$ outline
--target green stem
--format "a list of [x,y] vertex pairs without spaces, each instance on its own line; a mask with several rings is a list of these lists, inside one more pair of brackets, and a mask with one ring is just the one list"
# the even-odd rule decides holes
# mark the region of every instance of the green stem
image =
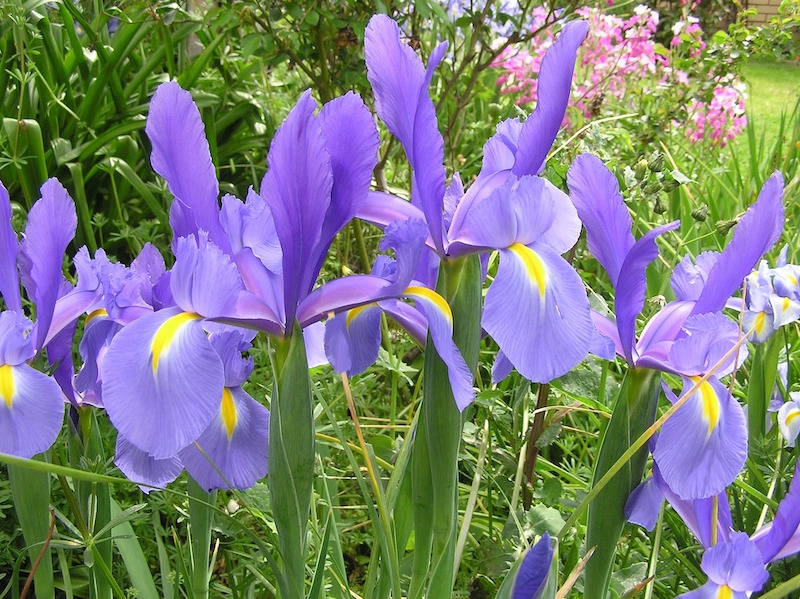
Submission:
[[[432,543],[431,548],[430,577],[426,597],[448,597],[452,594],[458,512],[458,458],[463,426],[463,418],[455,403],[449,381],[448,369],[436,352],[429,336],[426,350],[423,389],[424,394],[421,419],[424,423],[423,431],[426,437],[431,486]],[[448,301],[452,311],[454,327],[453,338],[472,373],[476,368],[480,343],[481,271],[477,255],[461,260],[441,262],[437,291]],[[420,460],[415,460],[415,468],[425,468]],[[418,535],[420,530],[415,517],[415,530]]]
[[[586,564],[584,598],[603,599],[607,595],[617,542],[626,521],[624,507],[631,492],[641,481],[647,458],[647,449],[641,446],[625,464],[619,473],[610,481],[589,506],[586,540],[586,549],[596,547],[594,554]],[[631,446],[631,441],[638,438],[654,421],[660,392],[661,373],[652,370],[631,368],[628,372],[619,393],[611,420],[603,436],[594,474],[594,486],[598,483],[617,461]]]
[[269,440],[269,455],[270,469],[268,480],[281,557],[281,567],[278,573],[282,598],[287,599],[302,599],[305,595],[306,535],[311,499],[315,449],[313,405],[306,353],[302,332],[296,325],[289,338],[272,338],[274,383],[271,405]]
[[211,568],[209,564],[209,560],[211,541],[211,531],[216,501],[216,490],[210,493],[205,491],[193,478],[189,477],[188,484],[189,512],[191,531],[192,568],[191,577],[192,593],[194,597],[201,599],[208,599]]

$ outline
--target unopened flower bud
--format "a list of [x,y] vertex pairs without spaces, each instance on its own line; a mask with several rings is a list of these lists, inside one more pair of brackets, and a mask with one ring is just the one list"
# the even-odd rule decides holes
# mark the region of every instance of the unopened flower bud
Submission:
[[649,161],[648,167],[651,171],[655,173],[662,172],[664,164],[664,158],[663,154],[656,154],[650,162]]
[[653,211],[656,214],[664,214],[667,210],[667,206],[663,201],[660,195],[657,195],[654,202]]
[[680,183],[671,177],[664,177],[666,178],[662,181],[662,185],[665,192],[670,193],[675,189],[680,186]]
[[661,186],[659,182],[651,182],[646,185],[642,190],[645,196],[650,196],[658,194],[662,190]]
[[724,236],[738,223],[738,219],[730,219],[732,220],[719,221],[716,223],[715,228],[718,233]]
[[692,218],[700,222],[705,222],[707,218],[708,210],[708,206],[704,205],[699,207],[692,210],[691,213]]
[[637,181],[642,181],[645,177],[647,173],[648,165],[647,160],[643,159],[636,164],[634,171],[635,177]]

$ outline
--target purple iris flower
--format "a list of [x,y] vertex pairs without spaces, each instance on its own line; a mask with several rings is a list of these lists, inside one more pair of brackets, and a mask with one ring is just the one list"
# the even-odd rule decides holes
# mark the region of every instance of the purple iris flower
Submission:
[[[482,327],[496,340],[506,358],[527,378],[542,383],[564,374],[585,357],[593,334],[584,284],[562,256],[578,239],[581,224],[566,195],[539,176],[566,111],[577,48],[587,33],[588,25],[582,21],[568,24],[543,61],[539,84],[549,92],[542,95],[535,111],[523,124],[514,119],[499,124],[496,135],[485,144],[482,171],[466,192],[457,174],[446,188],[442,137],[438,128],[434,105],[427,91],[434,71],[448,47],[442,43],[432,52],[427,69],[409,46],[401,41],[397,25],[385,15],[373,16],[365,33],[366,62],[379,116],[402,144],[412,168],[411,203],[386,193],[371,192],[357,216],[383,227],[397,219],[423,218],[429,230],[428,245],[440,260],[456,260],[470,254],[500,251],[500,266],[486,296]],[[431,258],[425,255],[417,279],[429,286],[434,278],[427,273]]]
[[[677,298],[652,317],[636,340],[636,320],[644,305],[646,288],[645,269],[658,253],[656,237],[679,226],[677,221],[654,229],[636,241],[631,232],[632,222],[613,174],[594,156],[586,154],[577,158],[567,174],[571,197],[586,228],[588,248],[608,273],[615,290],[615,321],[593,312],[592,318],[599,333],[613,342],[614,348],[632,367],[652,369],[679,374],[684,380],[684,394],[738,343],[738,326],[720,313],[731,295],[778,238],[783,227],[782,178],[777,172],[766,183],[757,200],[742,217],[729,244],[721,254],[701,253],[695,265],[685,258],[676,268],[672,277],[672,286]],[[743,410],[718,379],[732,370],[738,356],[732,355],[719,371],[702,383],[693,396],[664,426],[653,453],[665,481],[681,498],[694,499],[715,496],[735,479],[745,462],[747,432]]]
[[653,526],[662,502],[665,497],[679,514],[706,550],[701,565],[709,579],[702,587],[678,597],[685,599],[697,599],[726,597],[743,599],[762,589],[770,577],[765,565],[800,552],[800,481],[795,472],[787,494],[780,502],[773,521],[762,527],[749,537],[746,533],[734,531],[727,498],[724,491],[718,495],[717,529],[716,544],[712,538],[711,529],[715,525],[711,498],[687,501],[677,496],[662,479],[656,466],[652,476],[632,494],[626,509],[629,520],[649,528]]
[[[35,369],[29,364],[46,349],[49,361],[54,364],[56,356],[69,355],[70,345],[64,350],[62,331],[73,326],[77,317],[68,320],[55,317],[57,301],[69,294],[71,287],[62,275],[62,264],[65,251],[75,234],[77,220],[74,203],[57,179],[50,179],[41,187],[41,197],[30,210],[23,238],[20,243],[11,225],[11,205],[7,190],[0,183],[0,288],[6,308],[0,315],[0,428],[0,452],[28,458],[49,448],[57,437],[63,422],[65,396],[56,380]],[[28,320],[23,311],[20,281],[35,309],[35,321]],[[72,370],[70,360],[65,370]],[[71,372],[65,379],[70,383]]]
[[305,329],[334,313],[400,295],[408,288],[427,233],[419,222],[400,224],[389,242],[399,261],[393,276],[357,275],[313,287],[332,240],[365,200],[377,158],[378,137],[374,119],[358,96],[351,93],[327,103],[317,116],[310,93],[304,94],[277,132],[268,155],[269,168],[259,194],[251,190],[245,203],[230,195],[218,202],[218,185],[200,115],[190,95],[173,82],[160,86],[152,100],[146,130],[153,144],[152,167],[164,177],[175,199],[170,210],[175,266],[151,287],[160,308],[127,324],[114,336],[100,368],[104,406],[123,438],[150,459],[169,460],[203,436],[228,401],[243,417],[235,422],[228,441],[233,443],[251,405],[237,390],[241,384],[227,384],[224,364],[207,333],[214,322],[260,330],[277,337],[289,337],[297,323]]
[[242,385],[254,368],[252,357],[245,359],[241,355],[251,347],[250,341],[255,334],[221,325],[209,337],[212,346],[222,360],[225,377],[222,399],[218,412],[198,438],[175,456],[157,459],[142,451],[120,434],[117,440],[115,463],[125,475],[139,483],[144,493],[165,486],[176,478],[184,468],[206,490],[250,487],[267,474],[268,452],[269,411],[243,390]]

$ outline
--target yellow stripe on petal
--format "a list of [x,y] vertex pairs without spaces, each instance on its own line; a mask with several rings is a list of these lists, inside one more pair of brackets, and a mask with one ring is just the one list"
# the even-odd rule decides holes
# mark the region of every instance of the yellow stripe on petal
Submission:
[[15,384],[13,370],[12,366],[8,365],[0,365],[0,392],[8,408],[12,409],[13,400],[15,393]]
[[800,409],[796,409],[791,411],[787,414],[787,415],[785,419],[785,423],[787,427],[789,426],[791,422],[798,418],[800,415]]
[[545,296],[546,288],[546,268],[543,261],[533,250],[522,244],[518,243],[513,243],[508,249],[516,255],[522,262],[530,280],[537,287],[542,298]]
[[452,324],[453,318],[451,308],[444,298],[434,291],[424,287],[412,286],[404,290],[404,295],[423,298],[433,303],[440,312],[444,314],[450,324]]
[[231,392],[226,386],[223,390],[221,406],[221,417],[227,433],[228,439],[231,439],[238,421],[238,416],[236,407]]
[[202,319],[200,315],[193,313],[180,313],[170,318],[161,325],[154,336],[151,346],[152,366],[152,371],[156,374],[161,356],[169,347],[183,326],[190,322]]
[[95,318],[103,316],[108,316],[107,311],[101,308],[93,311],[86,316],[85,325]]
[[754,323],[754,328],[757,335],[762,335],[766,321],[766,316],[765,312],[759,312],[756,316]]
[[[710,436],[718,424],[720,416],[721,408],[719,400],[713,386],[707,381],[701,384],[698,390],[700,397],[702,409],[702,417],[708,426],[707,437],[711,437]],[[691,380],[696,383],[700,381],[700,377],[691,377]]]
[[722,585],[719,590],[717,595],[717,599],[733,599],[733,592],[731,588],[727,585]]
[[350,329],[349,328],[353,320],[361,313],[367,308],[376,304],[372,303],[347,310],[346,321],[346,328]]

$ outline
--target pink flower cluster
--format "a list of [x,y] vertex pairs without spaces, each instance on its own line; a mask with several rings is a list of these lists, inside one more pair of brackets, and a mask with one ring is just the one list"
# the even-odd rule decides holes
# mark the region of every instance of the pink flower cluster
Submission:
[[[632,108],[632,98],[671,86],[679,86],[683,97],[691,96],[708,81],[694,80],[683,66],[698,62],[706,48],[698,21],[692,17],[673,26],[673,38],[669,51],[656,44],[655,35],[659,22],[659,13],[641,4],[635,8],[632,15],[626,19],[606,13],[597,8],[585,7],[577,11],[578,16],[589,21],[591,32],[582,46],[576,72],[571,105],[587,118],[598,115],[607,101],[612,100],[628,109]],[[744,114],[744,94],[735,81],[717,81],[711,102],[694,99],[684,103],[688,121],[683,127],[689,140],[696,142],[705,139],[722,146],[741,132],[746,122]],[[517,105],[524,105],[537,100],[537,73],[545,51],[554,41],[553,27],[546,27],[528,50],[507,49],[494,63],[502,71],[497,81],[502,93],[515,95]],[[552,13],[539,6],[533,12],[532,30],[541,29],[552,22]]]
[[727,142],[732,140],[743,131],[747,123],[742,92],[733,85],[718,85],[714,88],[712,100],[708,102],[692,99],[687,108],[689,116],[685,133],[689,140],[693,142],[700,142],[706,139],[723,148]]

